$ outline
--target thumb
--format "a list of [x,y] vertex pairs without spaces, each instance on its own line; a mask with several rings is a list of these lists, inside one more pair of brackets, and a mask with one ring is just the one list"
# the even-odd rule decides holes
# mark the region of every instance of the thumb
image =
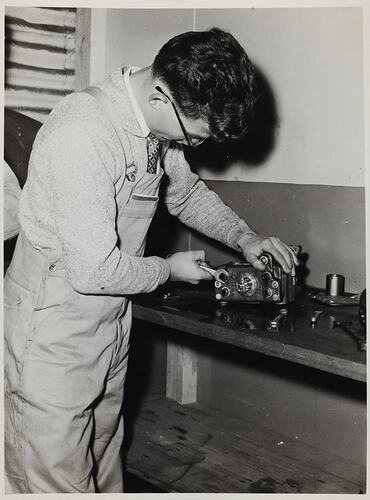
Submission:
[[250,255],[249,257],[248,255],[248,260],[253,267],[261,271],[263,271],[265,270],[265,266],[261,261],[256,255]]

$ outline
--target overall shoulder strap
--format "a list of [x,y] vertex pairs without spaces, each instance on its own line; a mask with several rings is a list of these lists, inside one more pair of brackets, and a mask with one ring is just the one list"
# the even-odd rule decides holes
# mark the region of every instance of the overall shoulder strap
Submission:
[[129,142],[128,137],[126,132],[120,123],[113,105],[111,101],[105,92],[99,88],[94,86],[92,86],[82,90],[95,98],[99,103],[101,107],[105,112],[111,123],[120,141],[126,162],[126,171],[134,164],[132,154],[131,146]]

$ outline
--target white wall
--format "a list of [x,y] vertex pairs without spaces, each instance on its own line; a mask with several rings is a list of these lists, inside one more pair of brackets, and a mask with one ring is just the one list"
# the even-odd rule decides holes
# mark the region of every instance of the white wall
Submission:
[[160,47],[171,38],[179,33],[192,30],[194,26],[194,9],[107,9],[107,31],[106,42],[107,50],[105,68],[107,72],[113,71],[119,65],[123,63],[144,67],[151,64]]
[[91,9],[91,23],[90,46],[90,83],[92,84],[101,80],[105,77],[106,73],[105,64],[106,66],[106,53],[109,48],[107,44],[107,9],[101,8]]
[[141,66],[149,64],[163,43],[176,34],[193,29],[202,30],[216,25],[230,31],[246,49],[250,57],[267,79],[275,98],[279,121],[275,146],[268,158],[258,168],[248,168],[248,163],[237,161],[220,174],[207,169],[200,170],[204,178],[212,179],[348,186],[364,186],[364,120],[362,32],[362,9],[353,7],[343,8],[326,8],[197,9],[92,9],[104,20],[106,44],[102,48],[101,25],[98,30],[97,61],[92,52],[92,66],[98,67],[100,74],[111,71],[123,62]]
[[235,36],[267,78],[275,95],[280,125],[276,139],[276,148],[263,165],[251,170],[241,163],[236,164],[219,176],[210,171],[202,171],[205,178],[347,186],[364,186],[364,120],[362,30],[361,8],[281,8],[276,9],[196,10],[196,30],[202,30],[215,25],[230,31]]

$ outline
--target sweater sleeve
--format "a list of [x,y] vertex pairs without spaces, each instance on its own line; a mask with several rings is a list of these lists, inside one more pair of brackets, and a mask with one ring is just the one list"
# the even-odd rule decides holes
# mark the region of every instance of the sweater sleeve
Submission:
[[135,257],[120,251],[117,245],[114,175],[107,166],[115,165],[113,157],[107,161],[112,154],[103,141],[92,140],[87,131],[80,125],[72,125],[53,132],[35,152],[34,162],[43,162],[47,167],[43,181],[45,185],[45,194],[48,198],[56,233],[61,245],[68,277],[72,287],[81,293],[102,294],[133,294],[151,291],[168,279],[170,270],[167,261],[158,257]]
[[18,215],[19,203],[21,192],[21,188],[17,179],[17,178],[9,165],[3,160],[3,190],[4,202],[3,206],[4,214],[4,226],[3,224],[4,241],[15,237],[18,233],[20,228]]
[[166,191],[166,204],[170,213],[178,218],[186,225],[235,249],[240,251],[238,244],[241,238],[247,234],[256,234],[245,221],[238,216],[231,208],[224,203],[218,195],[207,187],[204,182],[200,180],[199,176],[192,172],[184,156],[181,145],[171,145],[165,156],[165,170],[169,180]]

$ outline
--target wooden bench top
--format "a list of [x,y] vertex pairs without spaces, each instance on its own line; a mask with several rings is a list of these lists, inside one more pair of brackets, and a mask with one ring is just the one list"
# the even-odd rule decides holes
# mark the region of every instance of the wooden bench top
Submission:
[[[366,382],[366,352],[360,351],[356,340],[339,328],[333,328],[333,320],[352,321],[354,331],[358,333],[361,329],[358,319],[358,306],[345,306],[335,307],[318,304],[304,296],[288,307],[288,317],[282,324],[278,332],[267,332],[266,327],[267,321],[272,319],[279,313],[279,307],[272,305],[239,303],[222,306],[213,299],[209,291],[198,292],[197,290],[188,289],[173,293],[167,298],[155,296],[141,296],[134,299],[133,312],[134,318],[150,322],[177,330],[189,334],[196,335],[290,361],[362,382]],[[311,327],[310,320],[315,310],[323,310],[315,328]]]

